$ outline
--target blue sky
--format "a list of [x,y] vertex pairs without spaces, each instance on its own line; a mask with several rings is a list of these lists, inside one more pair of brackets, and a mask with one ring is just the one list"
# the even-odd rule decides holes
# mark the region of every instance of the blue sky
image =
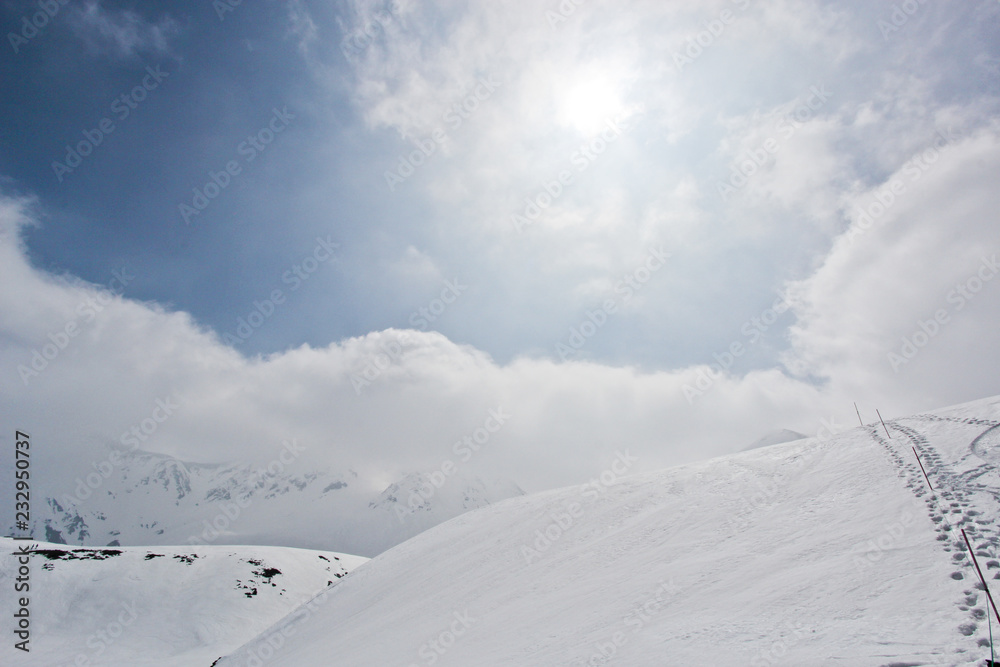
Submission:
[[[0,177],[9,240],[3,346],[4,390],[12,411],[88,415],[93,442],[117,439],[113,407],[138,418],[159,392],[218,395],[221,372],[209,362],[175,374],[179,360],[216,359],[248,376],[226,380],[258,397],[274,421],[253,427],[215,411],[218,447],[191,444],[198,420],[148,445],[188,457],[221,458],[267,449],[244,441],[295,422],[308,438],[327,428],[344,434],[323,449],[371,467],[373,479],[435,464],[438,444],[503,400],[522,400],[557,424],[523,421],[499,470],[536,488],[580,479],[612,455],[614,439],[644,443],[648,468],[722,453],[775,427],[813,432],[856,400],[909,412],[1000,392],[996,376],[997,287],[989,283],[961,306],[947,296],[994,253],[1000,57],[997,2],[653,2],[321,2],[197,3],[54,2],[2,4]],[[18,371],[67,319],[81,290],[106,290],[123,269],[130,278],[105,327],[53,363],[81,393],[101,393],[116,381],[128,396],[85,407],[55,387],[51,368],[38,378]],[[331,425],[321,411],[293,415],[280,406],[307,386],[312,395],[339,386],[347,412],[386,418],[431,413],[416,429]],[[410,344],[378,381],[358,394],[358,373],[398,330],[409,330]],[[909,338],[942,307],[948,319],[911,360],[893,363]],[[551,460],[521,471],[541,440],[553,442]],[[58,8],[36,33],[24,27],[43,7]],[[149,370],[134,377],[124,349],[147,359]],[[99,142],[70,172],[66,147],[87,149]],[[325,386],[301,374],[332,362]],[[881,199],[889,203],[869,224],[859,214]],[[714,376],[707,393],[693,383],[706,371]],[[102,380],[84,371],[91,363],[108,370]],[[717,411],[733,415],[727,428],[718,425]],[[318,356],[296,367],[295,354]],[[70,415],[60,429],[79,431]]]

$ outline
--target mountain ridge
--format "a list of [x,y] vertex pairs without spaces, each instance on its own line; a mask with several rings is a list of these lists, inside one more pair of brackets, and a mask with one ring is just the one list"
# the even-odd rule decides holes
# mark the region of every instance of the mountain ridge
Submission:
[[[967,530],[988,577],[1000,578],[1000,484],[992,457],[994,437],[1000,447],[1000,398],[994,397],[941,410],[885,421],[889,437],[878,422],[818,438],[795,441],[659,471],[622,477],[600,494],[585,495],[586,485],[513,498],[451,519],[382,554],[343,579],[331,604],[297,629],[269,659],[271,665],[320,665],[329,654],[348,667],[375,664],[517,666],[627,664],[769,665],[887,667],[894,665],[978,665],[988,653],[987,603],[958,532]],[[218,662],[218,667],[241,665],[272,636],[270,629]],[[936,491],[930,492],[913,452],[917,452]]]
[[489,481],[474,475],[457,475],[441,481],[426,473],[408,473],[377,494],[361,488],[356,471],[304,470],[301,461],[294,470],[277,459],[264,469],[249,463],[190,463],[152,452],[109,448],[108,457],[94,465],[95,471],[77,478],[74,490],[60,493],[41,491],[34,515],[34,531],[48,542],[92,546],[229,543],[272,544],[373,555],[458,514],[524,492],[513,482]]

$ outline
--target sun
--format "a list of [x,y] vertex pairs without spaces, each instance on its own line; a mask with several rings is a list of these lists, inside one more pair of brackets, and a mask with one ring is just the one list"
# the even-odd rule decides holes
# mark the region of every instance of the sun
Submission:
[[561,125],[572,128],[585,135],[590,135],[600,130],[610,120],[622,112],[623,104],[620,98],[618,85],[607,76],[597,75],[580,79],[569,86],[557,101],[557,122]]

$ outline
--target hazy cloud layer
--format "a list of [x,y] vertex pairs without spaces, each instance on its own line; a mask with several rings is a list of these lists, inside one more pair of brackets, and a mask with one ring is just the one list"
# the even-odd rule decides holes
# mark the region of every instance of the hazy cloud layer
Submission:
[[[628,448],[644,470],[735,451],[773,429],[788,428],[812,435],[855,424],[853,400],[867,417],[909,413],[998,393],[997,187],[1000,143],[996,2],[909,3],[909,12],[862,2],[562,2],[300,2],[241,6],[223,16],[195,4],[143,14],[98,2],[82,3],[15,54],[41,85],[81,60],[108,77],[94,93],[78,69],[51,84],[57,107],[17,112],[37,96],[27,83],[12,87],[11,130],[0,163],[5,170],[0,271],[0,411],[6,423],[35,430],[48,477],[74,479],[106,446],[139,428],[143,447],[192,460],[269,459],[287,437],[307,444],[302,464],[357,469],[365,484],[379,489],[409,470],[433,470],[496,409],[511,417],[468,464],[471,470],[513,479],[529,491],[586,480]],[[162,59],[166,75],[79,167],[57,182],[50,166]],[[232,159],[241,169],[192,222],[177,214]],[[266,148],[240,151],[279,114],[285,120]]]

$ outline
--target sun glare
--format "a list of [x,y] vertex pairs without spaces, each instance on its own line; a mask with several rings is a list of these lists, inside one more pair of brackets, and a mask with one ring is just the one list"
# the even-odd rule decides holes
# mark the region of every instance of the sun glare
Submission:
[[619,97],[617,86],[607,78],[599,77],[580,81],[571,87],[560,102],[558,120],[561,125],[573,128],[584,134],[592,134],[598,131],[610,120],[622,111],[623,105]]

